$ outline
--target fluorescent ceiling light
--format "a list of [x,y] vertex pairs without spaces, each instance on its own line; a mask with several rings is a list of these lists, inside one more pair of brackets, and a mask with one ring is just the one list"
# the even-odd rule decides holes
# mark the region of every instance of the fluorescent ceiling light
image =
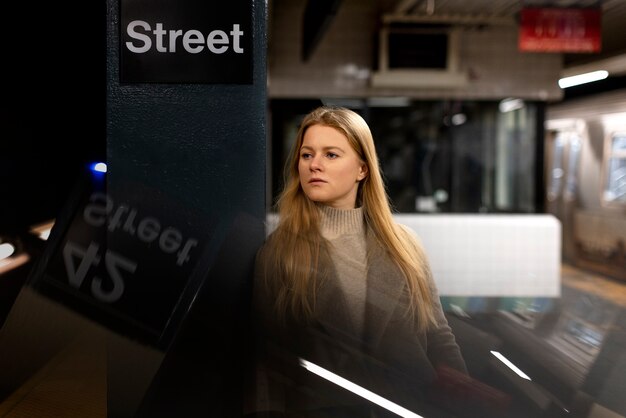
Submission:
[[608,71],[604,70],[599,70],[591,72],[568,77],[562,78],[558,81],[559,87],[563,89],[566,88],[582,84],[596,81],[604,79],[608,77]]
[[400,406],[354,383],[323,368],[304,359],[300,359],[300,365],[311,372],[356,394],[402,417],[411,418],[424,418]]

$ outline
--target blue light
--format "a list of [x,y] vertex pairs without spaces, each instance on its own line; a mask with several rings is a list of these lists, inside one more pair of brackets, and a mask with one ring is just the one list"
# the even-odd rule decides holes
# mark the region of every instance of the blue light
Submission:
[[90,169],[95,172],[102,173],[106,173],[107,171],[107,167],[106,163],[100,162],[96,163],[91,164]]

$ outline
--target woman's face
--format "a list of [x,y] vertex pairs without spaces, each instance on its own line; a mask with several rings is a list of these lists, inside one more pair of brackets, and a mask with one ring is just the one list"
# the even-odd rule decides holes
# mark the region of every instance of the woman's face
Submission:
[[320,125],[313,125],[306,130],[300,152],[298,169],[301,187],[308,198],[312,201],[322,203],[337,209],[353,209],[355,206],[359,182],[367,175],[367,168],[350,145],[346,136],[336,129],[328,126]]

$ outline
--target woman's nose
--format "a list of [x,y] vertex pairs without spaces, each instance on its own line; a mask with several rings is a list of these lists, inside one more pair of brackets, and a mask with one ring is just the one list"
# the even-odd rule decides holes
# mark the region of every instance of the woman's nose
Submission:
[[315,156],[310,161],[310,169],[313,171],[318,171],[322,169],[321,157]]

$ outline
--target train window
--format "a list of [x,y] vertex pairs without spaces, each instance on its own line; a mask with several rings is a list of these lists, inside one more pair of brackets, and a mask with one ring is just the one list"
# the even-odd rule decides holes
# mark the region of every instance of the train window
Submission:
[[561,192],[562,184],[562,180],[564,172],[562,161],[564,147],[566,143],[565,134],[561,132],[556,135],[552,157],[552,166],[548,178],[548,185],[547,190],[548,200],[552,201],[556,200]]
[[577,178],[578,168],[580,156],[581,144],[582,142],[579,134],[573,133],[570,138],[570,146],[568,163],[567,174],[567,178],[565,186],[565,197],[569,200],[573,200],[576,194]]
[[608,136],[605,150],[604,167],[605,179],[604,186],[603,199],[606,203],[611,204],[615,203],[622,204],[626,204],[626,132],[618,132]]

